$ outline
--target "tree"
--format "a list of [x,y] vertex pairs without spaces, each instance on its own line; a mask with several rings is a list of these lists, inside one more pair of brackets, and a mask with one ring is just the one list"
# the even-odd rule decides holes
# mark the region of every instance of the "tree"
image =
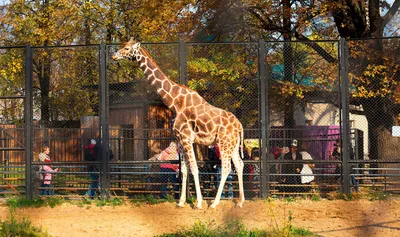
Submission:
[[[77,19],[73,13],[76,9],[69,1],[52,1],[48,0],[40,1],[25,1],[17,0],[11,2],[7,8],[7,13],[2,20],[2,24],[8,33],[3,40],[5,43],[12,44],[24,45],[28,43],[32,45],[42,45],[44,46],[57,45],[74,41],[70,32],[76,31]],[[34,72],[38,79],[40,91],[40,101],[41,120],[46,124],[50,119],[50,102],[49,98],[50,88],[50,82],[52,55],[50,50],[49,49],[39,50],[34,54]]]
[[[242,22],[254,27],[251,31],[258,30],[260,36],[267,31],[273,36],[284,39],[284,41],[297,40],[307,43],[308,47],[316,52],[329,63],[338,64],[337,58],[328,52],[312,39],[336,39],[340,37],[350,40],[374,37],[379,38],[383,36],[385,27],[391,20],[400,7],[400,0],[395,0],[392,5],[380,0],[358,1],[327,0],[321,1],[308,0],[278,1],[271,0],[265,1],[251,0],[247,1],[236,1],[232,0],[234,7],[244,10]],[[384,40],[375,39],[363,46],[355,41],[349,42],[349,47],[352,65],[363,57],[363,65],[358,65],[358,71],[362,74],[352,73],[352,82],[355,88],[352,92],[352,104],[363,105],[364,113],[368,121],[370,146],[370,159],[385,159],[385,147],[399,141],[389,135],[391,126],[397,124],[396,118],[399,113],[398,90],[398,69],[394,63],[390,63],[383,51],[385,44]],[[285,48],[285,65],[286,75],[290,76],[293,65],[289,65],[290,56],[292,53],[290,48]],[[216,7],[212,9],[203,10],[203,12],[212,12],[215,20],[229,10]],[[370,53],[360,57],[360,51],[367,49],[374,49]],[[219,24],[219,28],[233,29]],[[235,31],[230,31],[229,35],[235,35]],[[203,2],[201,6],[211,6]],[[285,118],[290,120],[290,113]],[[214,21],[208,25],[215,26]],[[218,31],[210,32],[209,33],[219,33]],[[385,90],[382,94],[382,85]],[[381,11],[386,13],[381,15]],[[222,33],[227,35],[227,31]],[[286,77],[286,81],[291,80]]]
[[[370,159],[391,159],[393,154],[389,154],[386,150],[390,145],[399,141],[390,136],[391,126],[399,124],[396,118],[400,111],[399,104],[395,97],[397,93],[399,78],[399,71],[397,66],[392,64],[398,60],[386,60],[390,57],[388,52],[383,50],[387,41],[379,39],[384,36],[384,28],[393,17],[400,7],[400,0],[394,1],[391,7],[385,1],[371,0],[366,3],[362,1],[347,1],[339,4],[334,1],[328,1],[332,6],[332,16],[340,36],[351,39],[375,37],[376,39],[360,43],[355,41],[350,43],[351,59],[359,60],[364,58],[362,68],[364,73],[353,78],[353,83],[356,87],[352,94],[354,103],[358,103],[362,105],[368,122],[370,147]],[[359,50],[366,50],[365,46],[371,50],[369,56],[366,54],[360,57]],[[381,8],[388,9],[386,14],[381,16]],[[367,89],[366,93],[362,93],[363,89]],[[398,50],[398,44],[394,49]],[[385,93],[381,92],[385,89]]]
[[[66,54],[64,59],[60,57],[63,53],[51,46],[99,43],[103,41],[107,43],[124,42],[132,36],[139,37],[143,40],[162,41],[180,38],[174,22],[181,16],[181,11],[193,1],[169,1],[169,4],[162,4],[158,1],[148,1],[144,2],[127,0],[117,1],[92,1],[88,0],[78,1],[68,1],[40,0],[34,1],[12,0],[2,14],[0,20],[3,30],[0,35],[1,43],[7,45],[22,45],[45,46],[34,50],[33,59],[34,80],[38,83],[33,85],[39,92],[34,94],[41,101],[35,105],[40,104],[41,121],[45,123],[61,117],[55,115],[63,114],[69,118],[76,117],[76,111],[81,111],[82,105],[78,104],[75,112],[65,110],[61,113],[57,110],[62,108],[71,109],[71,100],[65,98],[66,92],[71,92],[71,87],[65,88],[56,88],[53,86],[64,79],[58,75],[62,73],[75,76],[66,79],[77,85],[86,83],[90,81],[97,84],[98,80],[98,72],[91,66],[97,64],[97,58],[89,53],[76,53]],[[62,62],[72,58],[80,62],[75,65],[76,72],[71,72],[72,68]],[[97,99],[89,95],[89,99],[93,104]],[[86,69],[86,76],[80,73],[82,68]],[[61,101],[68,103],[64,106],[60,105]],[[83,99],[76,102],[83,103]]]

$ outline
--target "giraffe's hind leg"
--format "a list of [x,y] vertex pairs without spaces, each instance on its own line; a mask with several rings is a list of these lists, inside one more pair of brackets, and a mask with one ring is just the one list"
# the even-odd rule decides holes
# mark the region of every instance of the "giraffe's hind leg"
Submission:
[[245,200],[244,194],[243,181],[243,171],[244,165],[242,160],[239,155],[238,151],[236,151],[233,153],[232,160],[234,164],[235,168],[235,169],[237,173],[239,185],[239,199],[237,205],[240,207],[242,207]]
[[216,196],[214,201],[211,205],[210,207],[212,208],[216,208],[216,207],[220,202],[221,195],[225,185],[226,180],[231,171],[231,162],[230,156],[232,155],[221,150],[220,152],[221,158],[221,163],[222,169],[221,174],[221,178]]

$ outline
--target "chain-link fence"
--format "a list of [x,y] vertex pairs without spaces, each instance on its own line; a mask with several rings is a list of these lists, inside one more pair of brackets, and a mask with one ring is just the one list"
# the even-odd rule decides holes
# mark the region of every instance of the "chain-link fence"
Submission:
[[[394,132],[399,122],[399,104],[398,65],[396,57],[398,38],[365,41],[347,41],[222,43],[187,43],[141,44],[169,79],[195,90],[212,105],[234,113],[242,123],[245,131],[244,150],[244,186],[246,198],[274,195],[326,195],[332,192],[346,192],[397,191],[399,174],[398,163],[398,138]],[[28,198],[40,195],[55,195],[81,198],[102,195],[131,197],[151,194],[158,197],[177,198],[180,192],[180,153],[169,154],[176,141],[172,130],[175,114],[164,105],[156,89],[146,79],[146,75],[135,61],[112,61],[111,57],[121,46],[104,44],[89,46],[3,48],[0,55],[1,105],[1,183],[0,194],[26,192]],[[202,193],[205,198],[214,198],[220,179],[220,160],[215,146],[194,145],[199,168]],[[238,197],[238,178],[233,167],[223,191],[223,198]],[[193,180],[189,175],[188,195],[196,195]]]
[[25,53],[23,47],[0,47],[0,193],[5,194],[25,194],[26,187],[25,182],[25,164],[24,149],[25,145],[24,114],[25,72],[24,74],[25,64]]
[[398,54],[400,47],[398,38],[382,38],[384,39],[354,40],[348,42],[349,87],[350,99],[350,113],[349,122],[351,126],[363,132],[363,146],[364,156],[349,165],[351,169],[350,173],[360,188],[371,190],[381,190],[393,192],[400,192],[400,187],[399,178],[400,172],[399,165],[400,149],[399,145],[400,135],[398,131],[400,120],[399,93],[400,89],[399,84],[400,76],[398,68],[399,63]]

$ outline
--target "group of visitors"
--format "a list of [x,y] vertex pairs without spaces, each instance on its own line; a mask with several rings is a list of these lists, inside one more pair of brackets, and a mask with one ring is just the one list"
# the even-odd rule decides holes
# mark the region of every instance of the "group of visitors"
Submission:
[[[275,181],[279,183],[277,187],[279,192],[309,192],[315,179],[313,172],[314,167],[312,156],[305,150],[304,143],[299,150],[297,139],[291,142],[290,148],[286,147],[271,150],[272,155],[277,159],[281,159],[285,162],[271,165],[270,173],[281,174],[281,176],[271,176],[278,177]],[[179,197],[179,165],[178,163],[180,151],[176,142],[171,142],[169,146],[165,149],[151,158],[150,160],[169,161],[173,162],[160,164],[160,172],[162,172],[160,192],[162,198],[166,198],[168,193],[173,193],[175,199]],[[85,146],[84,159],[88,161],[87,170],[91,179],[91,183],[88,190],[84,195],[90,198],[94,198],[100,188],[99,165],[92,161],[98,161],[101,156],[101,146],[95,139],[91,139],[89,145]],[[51,162],[50,155],[50,147],[44,146],[39,156],[39,161],[45,164],[40,165],[40,195],[54,195],[54,189],[52,183],[53,174],[58,172],[60,168],[53,168]],[[211,190],[217,190],[221,180],[221,159],[218,145],[208,146],[208,164],[202,172],[206,173],[210,181],[205,183],[207,194]],[[255,161],[245,165],[245,181],[251,185],[250,190],[258,190],[253,193],[258,196],[260,188],[260,179],[261,169],[259,161],[261,155],[258,148],[253,148],[249,153],[244,149],[245,159],[250,159]],[[226,186],[220,198],[233,198],[233,169],[231,169],[226,181]],[[330,154],[330,159],[337,160],[341,160],[341,146],[339,138],[335,143],[334,148]],[[334,172],[337,176],[337,181],[340,188],[342,181],[341,166],[338,162]],[[357,183],[353,175],[350,180],[357,192]],[[113,154],[110,149],[110,159],[113,159]],[[296,161],[311,161],[306,163]]]
[[[157,161],[172,161],[169,163],[164,163],[160,164],[160,172],[164,174],[160,177],[155,178],[161,183],[160,194],[160,198],[167,198],[168,194],[172,191],[174,198],[179,198],[179,187],[178,183],[179,171],[179,164],[176,163],[179,159],[180,152],[178,146],[176,142],[172,141],[167,148],[158,153],[148,160]],[[172,189],[168,188],[172,185]]]
[[[101,154],[101,148],[100,143],[95,140],[96,139],[91,139],[89,145],[85,146],[84,151],[84,160],[88,161],[87,170],[91,179],[91,183],[88,190],[84,195],[85,196],[92,199],[98,194],[100,187],[100,178],[99,174],[100,172],[99,165],[95,162],[100,160]],[[50,196],[55,194],[53,185],[52,184],[52,178],[54,174],[60,171],[59,168],[52,169],[52,161],[49,156],[50,152],[50,148],[48,146],[44,146],[38,156],[41,163],[46,163],[39,166],[40,195],[46,196]],[[114,157],[114,155],[111,149],[109,151],[109,157],[111,161]]]
[[[286,162],[281,165],[281,169],[280,171],[282,175],[279,181],[278,190],[282,192],[309,192],[312,186],[312,182],[315,180],[315,176],[313,174],[313,170],[315,166],[312,162],[307,163],[301,162],[297,162],[289,163],[291,162]],[[305,161],[307,160],[312,161],[313,159],[310,154],[306,151],[304,143],[299,152],[298,145],[298,140],[293,140],[291,144],[290,149],[282,149],[280,155],[283,155],[283,161]],[[340,192],[343,183],[343,179],[341,162],[341,143],[340,139],[336,139],[332,150],[330,150],[330,154],[329,159],[335,161],[340,161],[335,164],[335,167],[333,173],[335,175],[333,181],[337,183]],[[351,179],[351,184],[355,191],[358,191],[358,182],[352,174]],[[354,159],[354,154],[351,148],[350,151],[350,159]]]
[[[280,186],[278,186],[279,191],[284,192],[308,192],[311,188],[311,183],[315,178],[312,170],[315,166],[311,162],[305,164],[298,162],[294,162],[292,163],[288,162],[282,164],[282,177],[280,181]],[[289,152],[287,149],[283,149],[283,161],[295,161],[312,160],[311,155],[306,151],[304,145],[299,152],[298,145],[298,140],[293,140],[290,147]]]
[[[175,142],[171,142],[169,146],[165,149],[148,160],[157,161],[171,161],[171,163],[167,163],[167,162],[160,164],[160,169],[161,177],[154,177],[152,181],[157,180],[161,182],[160,193],[160,198],[166,198],[169,193],[173,193],[175,198],[179,198],[179,187],[178,183],[179,171],[179,166],[176,161],[179,160],[180,150]],[[200,171],[205,173],[205,176],[213,180],[215,185],[213,185],[209,182],[205,182],[205,189],[208,194],[210,193],[210,189],[216,191],[219,187],[221,179],[221,174],[222,170],[220,153],[218,145],[208,146],[208,160],[211,162],[206,165],[198,167]],[[234,198],[233,189],[233,170],[231,169],[226,181],[226,190],[225,188],[221,195],[221,198]],[[209,175],[211,174],[217,174],[215,175]]]

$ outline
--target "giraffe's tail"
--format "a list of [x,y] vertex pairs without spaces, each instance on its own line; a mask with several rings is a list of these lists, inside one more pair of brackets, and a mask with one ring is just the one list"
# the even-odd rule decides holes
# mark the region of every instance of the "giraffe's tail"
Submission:
[[239,144],[241,155],[242,161],[244,158],[244,131],[242,125],[241,128],[239,132],[240,139],[239,140]]

